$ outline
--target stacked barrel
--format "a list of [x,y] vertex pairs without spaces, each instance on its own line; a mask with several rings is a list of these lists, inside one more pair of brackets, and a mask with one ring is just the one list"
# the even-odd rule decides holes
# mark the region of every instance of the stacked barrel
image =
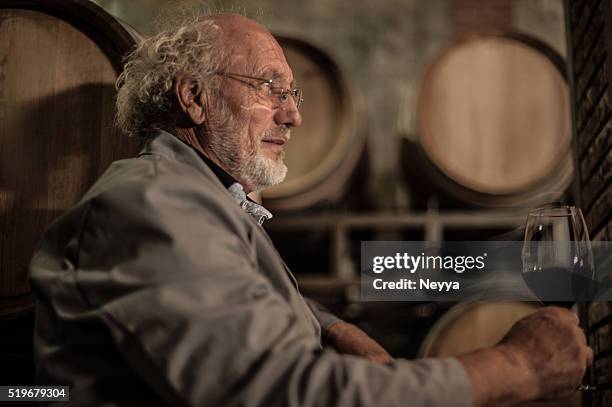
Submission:
[[0,333],[0,365],[4,366],[2,384],[33,384],[32,350],[34,299],[28,280],[28,262],[43,231],[50,222],[77,201],[112,161],[134,155],[138,150],[139,142],[119,134],[113,125],[115,89],[114,84],[121,67],[122,56],[136,44],[135,33],[89,0],[9,1],[0,3]]

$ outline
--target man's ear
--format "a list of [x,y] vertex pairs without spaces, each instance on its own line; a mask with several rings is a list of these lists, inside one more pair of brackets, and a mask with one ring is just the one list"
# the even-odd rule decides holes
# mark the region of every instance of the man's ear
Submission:
[[193,124],[198,125],[203,124],[206,119],[206,109],[205,105],[206,101],[203,92],[203,88],[199,80],[189,75],[181,74],[177,77],[174,90],[181,110],[186,114]]

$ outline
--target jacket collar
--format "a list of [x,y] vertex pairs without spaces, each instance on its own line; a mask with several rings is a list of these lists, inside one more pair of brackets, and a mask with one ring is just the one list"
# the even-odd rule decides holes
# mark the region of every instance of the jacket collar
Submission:
[[261,226],[264,220],[272,218],[272,214],[262,206],[248,198],[244,192],[243,187],[235,179],[209,159],[189,145],[170,133],[161,129],[155,129],[148,137],[142,150],[137,156],[154,155],[162,156],[169,160],[182,163],[194,168],[207,178],[212,179],[216,186],[221,187],[225,194],[229,195],[247,213]]
[[207,164],[201,159],[196,150],[170,133],[160,129],[156,129],[149,134],[143,147],[138,156],[152,155],[161,156],[170,161],[178,162],[186,165],[194,169],[207,178],[212,180],[217,187],[230,197],[231,195],[223,184]]

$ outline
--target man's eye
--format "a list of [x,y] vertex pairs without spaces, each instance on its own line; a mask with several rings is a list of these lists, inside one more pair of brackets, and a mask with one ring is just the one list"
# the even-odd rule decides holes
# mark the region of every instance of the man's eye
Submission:
[[286,102],[289,100],[290,96],[288,92],[285,92],[281,94],[279,98],[280,98],[281,102],[285,103]]

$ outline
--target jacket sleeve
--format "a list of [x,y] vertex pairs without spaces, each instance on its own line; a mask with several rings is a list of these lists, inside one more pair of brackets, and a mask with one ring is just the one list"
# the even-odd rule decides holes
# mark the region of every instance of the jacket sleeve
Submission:
[[255,252],[250,245],[250,231],[230,214],[218,198],[196,186],[170,179],[157,187],[146,189],[127,185],[123,190],[101,195],[90,202],[78,243],[77,285],[91,312],[97,313],[111,333],[117,347],[130,366],[169,404],[191,406],[406,406],[467,406],[471,404],[469,381],[465,371],[456,359],[409,361],[398,361],[389,366],[381,366],[356,357],[340,355],[332,350],[321,350],[316,336],[293,315],[292,310],[258,268]]
[[324,338],[328,332],[330,327],[336,323],[343,320],[331,313],[324,307],[316,301],[309,298],[304,298],[307,304],[315,316],[321,327],[322,335]]

